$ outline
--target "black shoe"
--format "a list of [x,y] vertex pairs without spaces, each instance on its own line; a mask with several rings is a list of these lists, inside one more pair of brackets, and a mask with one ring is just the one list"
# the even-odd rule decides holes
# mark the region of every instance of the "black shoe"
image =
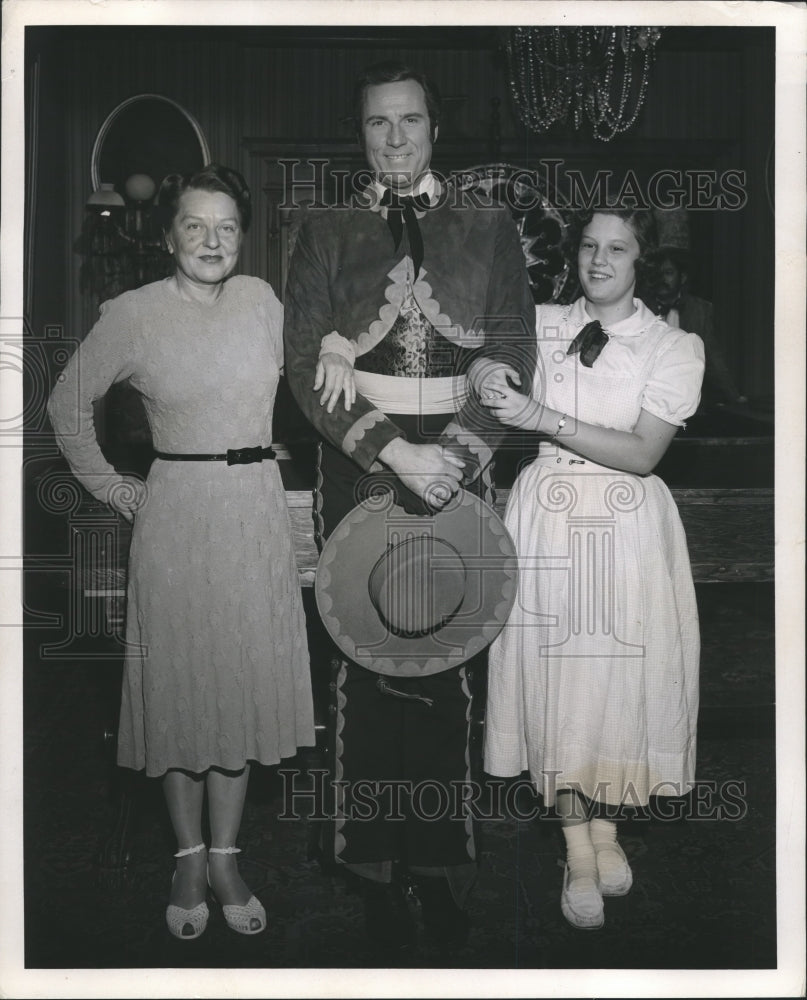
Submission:
[[418,881],[416,890],[420,902],[426,940],[428,944],[439,949],[447,949],[460,948],[467,943],[470,926],[468,914],[455,903],[448,881],[444,878],[434,877],[421,877]]
[[371,947],[386,960],[396,955],[404,956],[410,952],[414,946],[416,937],[416,929],[406,899],[403,887],[399,882],[382,883],[363,878],[362,883],[366,930]]

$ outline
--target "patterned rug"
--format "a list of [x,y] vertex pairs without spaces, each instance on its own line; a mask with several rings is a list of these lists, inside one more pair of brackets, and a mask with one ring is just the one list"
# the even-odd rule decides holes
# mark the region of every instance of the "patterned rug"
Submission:
[[[628,896],[606,900],[606,927],[588,935],[570,927],[559,912],[561,836],[557,820],[526,792],[514,800],[522,816],[480,821],[480,874],[470,902],[472,929],[467,947],[446,956],[422,939],[411,965],[425,968],[554,969],[767,969],[776,965],[775,802],[773,595],[769,585],[705,585],[698,589],[703,640],[701,731],[696,795],[676,802],[684,815],[636,814],[622,825],[621,839],[636,876]],[[176,942],[165,928],[164,913],[174,850],[158,783],[135,777],[136,809],[127,820],[131,858],[124,877],[99,867],[99,853],[119,819],[116,794],[122,775],[113,765],[111,740],[103,739],[116,711],[119,667],[106,662],[49,663],[38,660],[38,634],[29,632],[25,674],[24,762],[26,966],[33,969],[198,968],[364,968],[375,964],[365,945],[362,906],[354,886],[310,856],[312,821],[284,819],[283,777],[273,768],[253,769],[240,844],[244,878],[265,904],[270,920],[266,933],[250,938],[231,933],[214,904],[207,933],[196,942]]]

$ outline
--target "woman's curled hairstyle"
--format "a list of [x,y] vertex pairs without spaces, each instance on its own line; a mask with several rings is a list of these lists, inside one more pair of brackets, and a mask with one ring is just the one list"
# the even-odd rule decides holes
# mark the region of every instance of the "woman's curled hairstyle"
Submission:
[[639,244],[640,254],[635,262],[636,284],[636,297],[643,298],[652,289],[656,287],[660,264],[656,221],[652,210],[647,208],[634,208],[605,207],[592,208],[577,212],[570,221],[564,243],[564,251],[571,268],[572,286],[577,286],[575,297],[579,292],[579,279],[577,273],[577,256],[583,231],[595,214],[613,215],[620,219],[631,229]]
[[234,169],[211,162],[201,170],[193,174],[169,174],[163,179],[155,200],[155,210],[161,228],[165,233],[170,230],[178,210],[179,200],[182,194],[189,190],[202,190],[227,194],[232,198],[238,209],[241,229],[244,233],[249,229],[252,211],[250,191],[242,175]]

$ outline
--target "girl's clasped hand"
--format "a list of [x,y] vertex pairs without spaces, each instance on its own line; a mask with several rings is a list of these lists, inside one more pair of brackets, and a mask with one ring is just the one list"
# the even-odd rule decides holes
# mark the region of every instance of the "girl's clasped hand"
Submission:
[[[480,398],[481,404],[489,409],[494,416],[505,425],[522,430],[539,432],[541,415],[543,407],[539,401],[528,395],[522,393],[505,382],[484,390]],[[508,374],[514,373],[512,369],[508,369]]]

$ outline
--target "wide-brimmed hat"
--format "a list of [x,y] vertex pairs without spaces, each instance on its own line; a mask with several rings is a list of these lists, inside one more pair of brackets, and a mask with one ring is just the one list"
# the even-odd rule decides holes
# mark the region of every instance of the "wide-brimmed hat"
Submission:
[[410,514],[397,504],[393,493],[385,490],[362,501],[344,517],[323,546],[316,573],[315,595],[323,624],[340,650],[353,661],[381,675],[422,676],[437,673],[465,662],[492,642],[506,621],[516,597],[518,570],[514,544],[502,520],[491,507],[472,494],[460,490],[445,509],[433,515]]

